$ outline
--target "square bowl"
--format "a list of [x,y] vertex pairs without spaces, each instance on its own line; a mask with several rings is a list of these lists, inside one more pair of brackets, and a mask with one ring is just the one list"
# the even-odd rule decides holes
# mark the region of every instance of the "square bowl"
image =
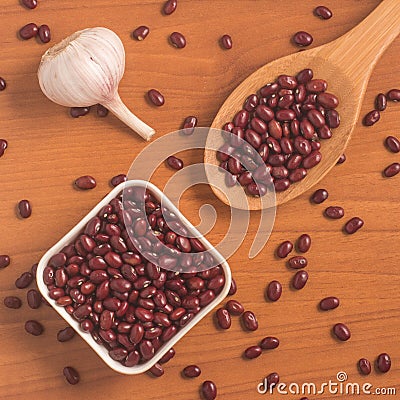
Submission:
[[[79,334],[107,365],[115,371],[124,374],[130,375],[142,373],[148,370],[161,358],[191,329],[217,305],[225,298],[229,291],[231,283],[231,272],[228,264],[224,258],[186,218],[181,213],[167,197],[156,186],[149,182],[141,180],[130,180],[117,186],[94,207],[83,219],[52,247],[47,251],[41,259],[38,266],[36,279],[38,287],[42,295],[64,320]],[[49,296],[49,290],[43,279],[43,273],[51,257],[61,252],[64,247],[74,243],[76,238],[80,235],[89,221],[96,216],[103,207],[110,203],[111,200],[118,197],[126,188],[133,188],[136,187],[148,190],[152,196],[171,212],[175,214],[184,228],[190,233],[192,237],[196,237],[221,267],[225,278],[225,281],[221,291],[210,303],[201,308],[195,316],[184,326],[180,328],[174,336],[161,345],[152,358],[142,363],[132,366],[126,366],[119,362],[111,358],[106,347],[97,343],[90,333],[83,331],[80,327],[80,323],[75,319],[61,306],[56,303],[56,301]]]

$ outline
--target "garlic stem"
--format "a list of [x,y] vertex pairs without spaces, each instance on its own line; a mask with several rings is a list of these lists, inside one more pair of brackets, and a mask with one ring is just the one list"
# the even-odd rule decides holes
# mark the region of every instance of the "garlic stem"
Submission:
[[100,103],[114,114],[123,122],[129,127],[139,134],[143,138],[148,142],[155,133],[155,130],[141,120],[134,114],[128,109],[121,99],[118,93],[116,92],[114,97],[111,100]]

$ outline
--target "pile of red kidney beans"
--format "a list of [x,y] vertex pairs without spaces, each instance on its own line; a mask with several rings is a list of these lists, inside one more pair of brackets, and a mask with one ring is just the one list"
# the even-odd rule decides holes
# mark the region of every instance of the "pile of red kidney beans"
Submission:
[[[82,330],[88,332],[99,344],[107,348],[111,357],[127,366],[137,364],[152,358],[159,347],[171,337],[218,294],[224,283],[224,276],[219,266],[206,271],[181,274],[177,276],[150,263],[134,252],[135,245],[131,242],[121,221],[120,199],[113,199],[86,228],[77,240],[51,259],[44,276],[51,297],[80,323]],[[326,92],[327,83],[320,79],[313,79],[312,71],[305,69],[295,77],[281,75],[276,81],[261,88],[259,93],[249,95],[241,111],[223,128],[251,145],[269,166],[276,190],[281,191],[305,177],[308,169],[316,165],[321,160],[320,139],[330,139],[333,129],[339,125],[340,119],[335,109],[338,104],[337,96]],[[301,290],[306,286],[308,279],[306,254],[311,247],[311,236],[303,233],[294,244],[289,240],[282,242],[276,250],[277,259],[286,259],[295,248],[298,254],[287,259],[287,266],[295,272],[291,280],[292,289]],[[160,205],[147,193],[149,205],[146,210],[147,218],[161,241],[171,247],[171,252],[200,251],[200,244],[172,232],[157,213]],[[232,173],[235,178],[228,180],[229,185],[242,184],[250,195],[262,195],[252,184],[251,175],[256,168],[246,169],[241,163],[243,158],[235,143],[227,142],[218,154],[222,167]],[[224,330],[231,328],[232,316],[240,317],[243,330],[254,331],[258,329],[257,317],[237,300],[231,299],[214,313],[217,327]],[[371,126],[378,122],[389,101],[400,102],[400,89],[390,89],[387,94],[379,93],[376,98],[375,108],[363,117],[364,126]],[[276,349],[279,345],[278,337],[266,336],[259,343],[244,349],[243,356],[248,359],[258,358],[265,351]],[[20,38],[26,40],[37,36],[43,44],[51,40],[50,27],[28,23],[19,30]],[[15,281],[16,288],[21,290],[29,287],[35,279],[37,263],[30,270],[21,274]],[[268,302],[278,301],[282,293],[282,284],[274,279],[266,286],[265,297]],[[26,292],[26,302],[31,309],[37,309],[43,304],[48,304],[34,287]],[[340,342],[351,339],[351,330],[342,321],[332,325],[332,333]],[[214,382],[205,379],[199,388],[205,400],[214,400],[217,395],[217,388]],[[74,186],[81,191],[96,188],[96,179],[85,174],[75,180]],[[319,310],[333,312],[341,303],[336,296],[327,296],[319,302]],[[313,36],[304,30],[293,34],[292,43],[298,46],[309,46],[313,41]],[[176,354],[173,348],[150,369],[152,376],[161,376],[164,372],[163,365]],[[344,234],[354,234],[365,224],[360,217],[352,217],[343,226]],[[377,370],[383,373],[388,372],[391,366],[390,356],[385,352],[377,356],[375,364]],[[344,209],[337,205],[330,205],[322,212],[326,218],[336,220],[344,217]],[[33,212],[29,200],[21,200],[17,205],[17,217],[29,218]],[[35,320],[27,320],[24,329],[36,337],[44,332],[43,324]],[[174,31],[169,38],[170,44],[181,50],[187,45],[185,35]],[[147,92],[148,100],[155,106],[162,106],[165,102],[164,96],[154,88]],[[78,371],[67,365],[62,371],[68,383],[77,384],[80,379]],[[326,189],[317,189],[310,198],[311,203],[320,204],[327,200],[329,195]],[[17,309],[23,305],[20,296],[6,296],[3,301],[6,308]],[[388,136],[385,141],[386,148],[393,153],[400,153],[400,141],[394,136]],[[71,340],[76,334],[70,326],[57,332],[57,341],[64,342]],[[197,116],[188,116],[183,123],[184,134],[191,135],[197,123]],[[198,365],[189,365],[182,372],[183,377],[196,378],[202,374]],[[362,357],[358,362],[359,373],[367,375],[372,372],[371,361]],[[144,40],[151,31],[147,26],[140,26],[131,34],[135,40]],[[394,162],[383,171],[383,176],[389,178],[400,173],[400,163]],[[332,12],[327,7],[318,6],[313,13],[322,20],[332,18]],[[177,8],[178,0],[167,0],[163,8],[163,15],[171,15]],[[183,161],[171,155],[165,164],[176,170],[183,168]],[[225,34],[220,39],[220,47],[228,51],[233,45],[232,36]],[[88,114],[90,107],[70,109],[70,115],[75,118]],[[273,372],[266,377],[268,385],[279,383],[279,373]],[[0,258],[0,269],[10,266],[11,256],[3,254]],[[31,10],[38,6],[38,0],[21,0],[22,5]],[[121,174],[111,178],[111,186],[116,186],[127,178]],[[8,141],[0,138],[0,158],[7,152]],[[108,110],[98,104],[97,116],[106,117]],[[0,76],[0,92],[7,88],[6,80]],[[229,295],[236,294],[236,284],[233,279]],[[344,154],[337,164],[346,161]],[[145,232],[141,245],[146,245]],[[232,155],[236,153],[239,163]]]

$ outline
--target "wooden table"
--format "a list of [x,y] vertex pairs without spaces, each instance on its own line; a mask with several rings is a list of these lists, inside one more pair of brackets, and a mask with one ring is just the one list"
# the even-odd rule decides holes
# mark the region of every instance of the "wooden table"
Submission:
[[[58,343],[56,333],[66,325],[54,311],[44,306],[32,311],[25,301],[26,290],[15,289],[14,280],[35,262],[110,190],[109,179],[116,174],[127,172],[134,158],[147,144],[112,116],[100,120],[93,111],[84,118],[72,119],[68,110],[49,102],[40,91],[36,76],[40,55],[50,46],[16,38],[19,28],[29,22],[51,25],[52,45],[76,30],[93,26],[106,26],[119,34],[126,48],[126,72],[120,86],[120,95],[138,115],[154,126],[159,137],[177,129],[187,115],[197,115],[200,126],[208,126],[229,92],[255,69],[276,58],[298,50],[289,42],[293,32],[305,29],[314,35],[313,47],[337,38],[361,21],[380,2],[376,0],[327,0],[323,3],[333,9],[334,17],[326,21],[316,18],[311,11],[320,2],[291,0],[277,2],[256,0],[208,1],[180,0],[178,10],[171,16],[161,15],[162,1],[92,0],[40,1],[36,10],[24,9],[17,0],[3,0],[0,13],[2,45],[0,75],[7,80],[7,89],[0,93],[0,137],[8,140],[10,146],[0,161],[0,222],[0,254],[10,254],[11,266],[1,271],[0,296],[18,295],[24,300],[21,310],[10,310],[0,305],[1,326],[0,395],[1,400],[52,399],[166,399],[185,400],[198,398],[201,382],[210,378],[218,385],[218,398],[233,400],[273,398],[257,393],[257,386],[269,373],[277,371],[284,383],[324,382],[335,381],[339,370],[347,373],[349,382],[395,388],[399,397],[400,359],[399,332],[400,240],[399,177],[384,179],[380,172],[389,164],[399,160],[399,155],[387,152],[382,142],[390,134],[399,136],[400,105],[391,102],[376,126],[367,128],[358,123],[346,153],[348,161],[334,168],[319,186],[329,190],[329,201],[319,206],[309,204],[311,191],[278,208],[272,235],[262,252],[252,261],[247,256],[258,223],[259,213],[252,213],[250,228],[243,245],[228,261],[239,288],[235,297],[258,316],[260,328],[254,332],[244,332],[235,318],[230,331],[218,331],[210,314],[174,347],[178,355],[166,365],[166,374],[157,380],[149,376],[121,376],[109,369],[78,336],[68,343]],[[285,239],[294,240],[305,231],[312,236],[313,244],[308,256],[310,280],[302,291],[295,292],[288,287],[293,272],[273,256],[277,245]],[[369,83],[361,115],[373,109],[375,95],[400,85],[399,37],[379,61]],[[208,237],[213,244],[221,240],[229,221],[229,209],[217,200],[205,184],[185,192],[180,209],[194,223],[199,223],[198,210],[206,202],[218,209],[218,222]],[[342,205],[348,218],[356,215],[364,218],[365,226],[353,236],[345,236],[341,231],[344,221],[327,220],[322,214],[327,205]],[[372,363],[382,351],[392,356],[392,369],[385,375],[374,371],[367,378],[359,375],[356,364],[360,357],[367,357]],[[243,350],[268,335],[278,336],[282,342],[279,348],[254,360],[243,360]],[[274,304],[265,302],[264,290],[272,278],[283,282],[283,297]],[[336,322],[344,322],[351,328],[352,336],[348,342],[338,343],[329,333]],[[98,184],[94,190],[84,192],[75,190],[71,183],[85,173],[95,176]],[[82,376],[80,384],[72,387],[65,382],[61,371],[66,364],[76,367]],[[327,295],[337,295],[341,301],[340,308],[330,312],[320,312],[316,305]],[[37,319],[45,325],[45,334],[35,338],[23,331],[26,319]],[[145,94],[152,87],[165,94],[166,104],[159,109],[146,103]],[[15,207],[24,198],[31,200],[34,212],[28,220],[17,219]],[[168,35],[176,30],[186,34],[187,48],[178,51],[167,42]],[[190,380],[181,378],[182,369],[193,362],[202,368],[201,378]],[[142,24],[149,25],[151,32],[144,42],[136,42],[130,35],[133,29]],[[161,164],[152,181],[161,187],[173,173],[158,160]],[[217,41],[225,33],[232,34],[233,50],[222,50]],[[194,151],[181,155],[186,164],[201,162],[203,154]],[[331,394],[326,390],[324,394],[310,395],[310,399],[340,399],[348,396]],[[276,395],[274,399],[300,399],[301,395]],[[353,398],[372,398],[365,394]]]

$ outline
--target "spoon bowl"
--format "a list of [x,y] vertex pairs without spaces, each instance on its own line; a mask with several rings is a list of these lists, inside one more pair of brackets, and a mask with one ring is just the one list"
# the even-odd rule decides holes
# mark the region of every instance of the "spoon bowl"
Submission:
[[[225,123],[231,121],[236,113],[242,109],[244,101],[248,95],[255,93],[263,86],[268,83],[274,82],[280,74],[295,75],[303,69],[308,68],[313,69],[314,79],[325,79],[328,83],[328,92],[335,94],[339,99],[339,105],[336,109],[340,115],[341,122],[338,128],[334,129],[332,137],[327,140],[321,140],[322,161],[308,171],[307,176],[299,182],[293,184],[285,191],[276,193],[276,205],[282,204],[302,194],[322,179],[336,163],[345,150],[358,119],[363,99],[368,82],[373,69],[381,55],[400,32],[400,0],[384,0],[378,7],[357,26],[339,38],[329,43],[309,50],[301,51],[273,61],[260,68],[244,80],[228,97],[218,112],[210,128],[221,129]],[[227,204],[227,197],[219,187],[226,187],[226,191],[231,190],[224,185],[224,174],[211,173],[212,169],[207,169],[207,164],[219,165],[214,149],[220,147],[224,142],[222,135],[217,135],[211,130],[208,136],[204,157],[207,176],[213,190],[217,197]],[[239,208],[257,210],[270,206],[270,202],[262,202],[259,197],[247,196],[247,204],[242,204]]]

